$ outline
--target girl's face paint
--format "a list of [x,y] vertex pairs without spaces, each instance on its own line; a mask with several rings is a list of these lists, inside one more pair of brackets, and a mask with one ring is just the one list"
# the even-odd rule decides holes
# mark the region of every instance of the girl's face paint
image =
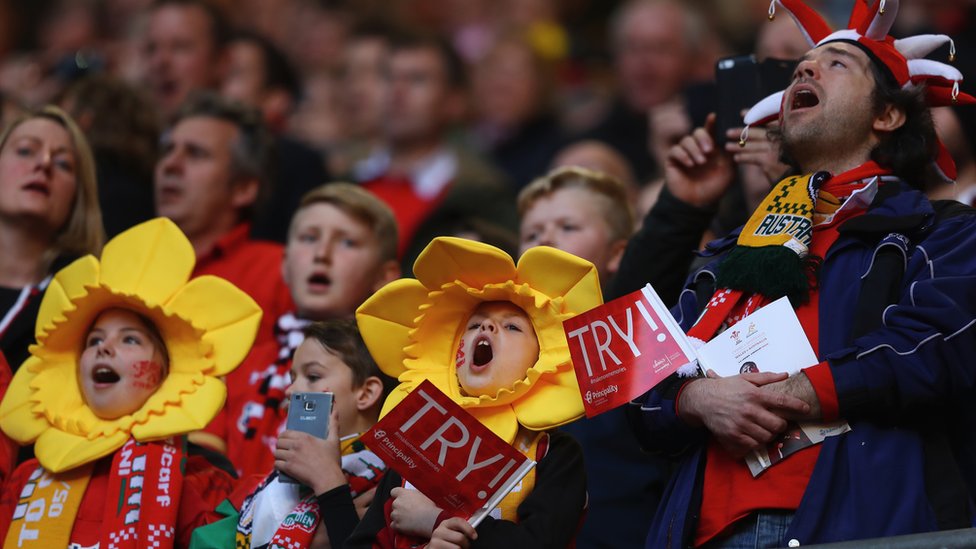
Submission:
[[464,339],[462,338],[460,339],[456,355],[456,368],[460,368],[464,363],[465,356],[464,349]]
[[163,369],[161,364],[152,360],[145,360],[136,362],[132,365],[133,379],[133,387],[153,389],[158,387],[162,380],[162,373]]

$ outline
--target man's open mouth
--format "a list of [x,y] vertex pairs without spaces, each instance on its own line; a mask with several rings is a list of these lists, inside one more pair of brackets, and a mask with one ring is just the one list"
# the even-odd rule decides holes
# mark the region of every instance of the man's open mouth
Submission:
[[819,104],[819,99],[815,93],[811,90],[805,89],[799,89],[793,95],[791,105],[791,110],[794,110],[813,107]]

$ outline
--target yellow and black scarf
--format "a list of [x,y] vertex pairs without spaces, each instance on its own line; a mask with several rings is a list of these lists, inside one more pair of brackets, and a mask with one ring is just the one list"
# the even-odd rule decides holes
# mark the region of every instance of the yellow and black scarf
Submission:
[[834,177],[826,171],[787,177],[775,186],[752,215],[740,233],[736,245],[719,266],[716,281],[716,287],[740,290],[746,294],[761,294],[771,301],[787,295],[795,307],[807,302],[812,290],[816,288],[821,258],[808,254],[815,226],[830,220],[844,202],[836,195],[852,183],[891,173],[872,162]]

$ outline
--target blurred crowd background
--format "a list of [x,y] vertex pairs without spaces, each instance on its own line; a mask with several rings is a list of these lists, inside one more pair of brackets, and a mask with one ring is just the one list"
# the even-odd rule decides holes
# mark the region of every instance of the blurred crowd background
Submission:
[[[377,172],[377,150],[435,134],[461,153],[461,175],[496,180],[513,194],[554,165],[579,164],[610,173],[631,187],[639,221],[654,199],[667,147],[701,123],[714,104],[714,65],[720,57],[745,54],[786,59],[799,57],[807,46],[787,16],[768,22],[766,0],[694,0],[686,2],[579,0],[215,0],[211,2],[161,2],[189,7],[161,18],[150,0],[6,0],[0,2],[0,92],[3,121],[23,109],[56,102],[77,119],[95,149],[106,229],[110,236],[152,213],[152,181],[160,133],[188,95],[206,88],[259,109],[275,136],[280,161],[271,182],[276,190],[264,197],[252,232],[256,237],[284,241],[285,226],[302,191],[327,180],[366,181]],[[974,73],[976,3],[969,0],[902,0],[895,35],[942,32],[955,38],[956,64],[966,76]],[[389,63],[391,50],[405,35],[439,39],[457,55],[446,91],[425,84],[423,70],[393,72]],[[933,190],[937,198],[955,197],[972,201],[974,114],[937,112],[937,123],[960,168],[959,186]],[[845,23],[851,0],[823,0],[811,3],[837,25]],[[512,240],[516,235],[501,234],[495,241]],[[271,216],[286,222],[261,222]]]

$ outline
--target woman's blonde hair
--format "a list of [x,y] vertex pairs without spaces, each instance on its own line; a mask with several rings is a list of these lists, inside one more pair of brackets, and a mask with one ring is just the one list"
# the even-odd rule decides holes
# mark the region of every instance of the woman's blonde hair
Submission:
[[98,197],[97,183],[94,157],[85,135],[72,118],[60,108],[49,105],[20,115],[12,121],[0,134],[0,151],[6,145],[13,130],[26,121],[39,118],[51,120],[63,127],[68,133],[74,148],[76,168],[76,180],[75,193],[70,214],[62,227],[58,228],[46,259],[50,261],[62,254],[77,256],[89,254],[99,254],[104,243],[105,237]]

